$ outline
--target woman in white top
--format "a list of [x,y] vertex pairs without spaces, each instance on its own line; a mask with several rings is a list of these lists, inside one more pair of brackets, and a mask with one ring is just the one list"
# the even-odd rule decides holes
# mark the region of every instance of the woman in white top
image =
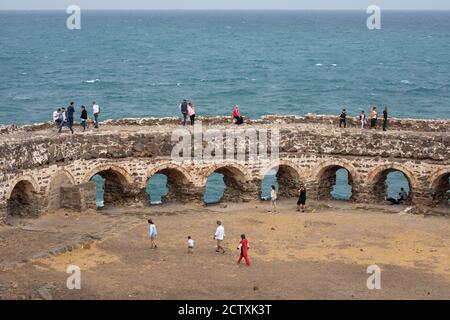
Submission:
[[[274,185],[272,185],[271,188],[271,208],[272,208],[274,213],[276,213],[276,209],[277,205],[276,203],[277,197],[277,193],[276,189]],[[271,210],[268,211],[271,212]]]
[[362,111],[360,115],[360,128],[363,129],[364,129],[365,126],[367,122],[366,117],[366,115],[364,111]]

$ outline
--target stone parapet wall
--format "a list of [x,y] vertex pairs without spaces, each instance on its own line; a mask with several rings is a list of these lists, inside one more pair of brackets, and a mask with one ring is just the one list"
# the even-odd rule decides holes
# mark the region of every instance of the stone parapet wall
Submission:
[[[267,115],[257,119],[246,118],[245,121],[248,124],[310,124],[339,126],[339,116],[325,115],[308,114],[304,116],[284,115]],[[450,120],[442,119],[429,120],[423,119],[401,118],[389,118],[389,129],[394,130],[398,130],[422,132],[448,132],[450,127]],[[100,123],[101,125],[116,126],[160,126],[180,124],[180,118],[176,117],[156,118],[152,117],[150,118],[135,118],[109,119]],[[19,126],[17,125],[0,125],[0,135],[18,132],[35,132],[43,130],[54,129],[54,124],[50,122]],[[225,116],[198,116],[197,119],[202,121],[208,125],[224,125],[232,123],[232,118]],[[360,128],[359,116],[349,116],[347,122],[349,127]],[[381,128],[382,123],[381,118],[378,122],[378,128]]]

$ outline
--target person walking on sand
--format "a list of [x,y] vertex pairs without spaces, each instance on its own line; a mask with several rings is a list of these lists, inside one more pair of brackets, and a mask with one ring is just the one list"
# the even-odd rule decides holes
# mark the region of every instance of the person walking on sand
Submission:
[[388,117],[388,108],[386,105],[385,107],[382,114],[383,122],[383,131],[387,131]]
[[240,243],[237,249],[240,250],[240,256],[237,262],[238,266],[243,258],[244,260],[245,258],[246,265],[249,266],[250,266],[250,261],[248,255],[248,251],[250,247],[246,238],[245,234],[242,234]]
[[151,244],[151,249],[156,249],[157,247],[156,241],[157,235],[157,230],[156,226],[152,220],[150,219],[148,220],[149,226],[149,232],[148,232]]
[[188,105],[187,109],[188,115],[190,119],[190,124],[193,126],[195,122],[195,118],[196,114],[195,107],[192,102],[189,102]]
[[225,235],[225,231],[221,221],[217,221],[216,224],[217,224],[217,228],[215,233],[214,238],[215,239],[217,243],[217,247],[216,252],[222,252],[223,255],[225,252],[225,251],[223,247],[223,242]]
[[81,114],[80,118],[81,120],[81,124],[83,128],[83,132],[85,132],[86,128],[88,128],[88,124],[87,123],[88,117],[86,108],[83,104],[83,106],[81,106]]
[[268,211],[276,213],[277,211],[277,193],[276,188],[273,184],[271,187],[271,209],[273,209]]
[[343,109],[342,110],[342,111],[340,115],[339,127],[342,128],[342,124],[343,125],[345,129],[347,124],[346,117],[347,119],[347,113],[345,108]]
[[306,198],[306,189],[302,184],[299,190],[299,197],[297,203],[297,211],[305,212]]
[[377,124],[378,116],[378,112],[376,107],[374,106],[373,106],[370,113],[370,127],[371,129],[376,128]]
[[94,101],[92,106],[94,119],[94,128],[99,128],[99,124],[98,120],[100,112],[100,108],[98,104]]
[[188,236],[188,254],[193,254],[194,250],[194,240],[190,237],[192,236]]
[[367,119],[366,115],[364,111],[361,111],[361,113],[359,117],[360,123],[360,128],[363,129],[364,129],[364,128],[367,123]]
[[73,135],[74,132],[73,128],[74,120],[75,106],[74,102],[71,102],[68,107],[67,112],[67,125]]
[[188,103],[186,99],[183,99],[180,104],[179,107],[181,112],[183,116],[183,126],[185,126],[187,121],[188,111]]

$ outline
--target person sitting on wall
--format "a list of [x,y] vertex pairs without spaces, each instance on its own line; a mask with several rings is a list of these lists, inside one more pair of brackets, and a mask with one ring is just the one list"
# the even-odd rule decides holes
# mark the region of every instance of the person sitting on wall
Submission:
[[244,123],[243,117],[240,115],[239,106],[240,105],[236,105],[232,113],[233,118],[235,119],[235,123],[236,125],[240,125]]

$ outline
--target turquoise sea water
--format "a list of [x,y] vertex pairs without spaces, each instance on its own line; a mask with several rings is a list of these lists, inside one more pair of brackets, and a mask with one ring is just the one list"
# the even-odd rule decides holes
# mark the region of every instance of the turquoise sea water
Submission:
[[[254,11],[187,12],[175,11],[82,12],[81,29],[71,31],[66,28],[67,13],[56,12],[0,12],[0,124],[50,121],[52,110],[74,100],[79,108],[80,104],[90,105],[94,99],[103,107],[102,118],[110,118],[178,115],[178,99],[185,98],[195,101],[198,115],[230,115],[232,105],[239,104],[244,115],[255,118],[265,114],[304,114],[308,112],[337,114],[344,105],[353,116],[372,105],[388,105],[392,116],[420,118],[447,118],[450,104],[450,12],[382,12],[382,30],[371,31],[366,28],[366,12],[280,11],[276,12]],[[220,176],[216,176],[210,192],[211,198],[221,192]],[[392,178],[389,185],[394,190],[401,179]],[[345,197],[345,186],[335,190],[340,197]],[[339,174],[338,181],[345,180],[345,174]]]
[[104,109],[103,117],[109,118],[175,115],[179,98],[193,99],[200,114],[229,115],[232,104],[240,104],[245,115],[255,117],[268,113],[303,114],[309,112],[337,114],[344,104],[353,115],[373,104],[387,104],[395,116],[422,118],[447,118],[450,101],[450,12],[382,12],[382,30],[371,31],[366,28],[366,12],[297,12],[160,12],[156,11],[104,12],[82,12],[81,30],[67,30],[66,25],[67,13],[63,12],[0,12],[0,123],[27,123],[50,120],[53,109],[74,100],[78,106],[97,100]]

